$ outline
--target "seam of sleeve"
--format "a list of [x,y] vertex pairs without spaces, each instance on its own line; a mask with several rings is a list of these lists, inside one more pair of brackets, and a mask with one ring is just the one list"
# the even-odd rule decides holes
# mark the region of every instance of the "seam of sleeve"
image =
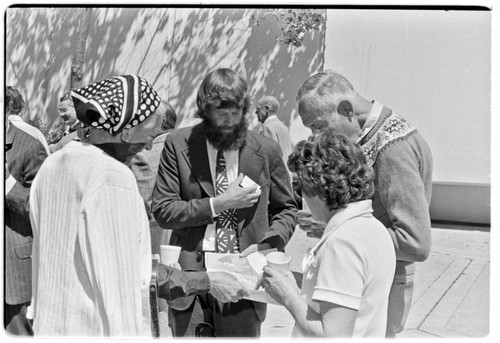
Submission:
[[314,287],[313,296],[312,294],[312,299],[316,301],[322,301],[330,303],[334,303],[339,305],[357,310],[359,309],[362,297],[357,295],[340,292],[320,287]]

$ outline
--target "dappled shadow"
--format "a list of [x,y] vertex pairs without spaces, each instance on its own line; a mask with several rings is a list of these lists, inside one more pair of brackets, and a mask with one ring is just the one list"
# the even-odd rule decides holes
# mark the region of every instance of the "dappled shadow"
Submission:
[[[323,56],[323,50],[321,33],[314,31],[306,36],[302,47],[298,48],[279,43],[276,38],[280,36],[280,30],[276,22],[269,17],[265,20],[260,21],[259,25],[253,27],[251,36],[246,43],[245,50],[253,53],[247,55],[245,62],[249,83],[254,85],[253,94],[256,101],[263,95],[273,95],[279,100],[281,107],[279,115],[280,119],[289,127],[292,117],[292,113],[296,112],[295,98],[298,90],[308,76],[319,71],[321,67]],[[264,70],[260,70],[264,61],[266,66]],[[275,52],[270,59],[270,52]]]
[[[27,112],[25,116],[32,119],[37,116],[48,118],[50,123],[57,117],[56,105],[63,92],[69,89],[71,60],[68,60],[75,48],[70,38],[76,34],[77,28],[74,24],[77,18],[73,10],[62,8],[56,10],[39,8],[34,9],[16,8],[10,8],[8,12],[6,23],[6,76],[7,84],[12,84],[20,89],[25,99]],[[63,68],[67,69],[66,73],[61,73]]]
[[[84,66],[84,84],[119,74],[130,73],[139,74],[152,83],[159,94],[173,105],[178,114],[178,127],[194,123],[196,91],[203,77],[214,68],[227,67],[235,69],[247,80],[254,101],[264,94],[275,95],[281,102],[280,118],[288,125],[295,114],[295,96],[300,85],[310,74],[319,70],[323,58],[322,43],[323,31],[310,33],[304,41],[303,47],[298,48],[282,44],[275,38],[281,33],[275,21],[268,19],[260,21],[258,26],[251,25],[251,16],[265,10],[255,9],[177,8],[131,8],[93,8]],[[76,8],[9,8],[7,19],[7,66],[6,73],[7,83],[11,83],[24,90],[30,110],[29,116],[44,115],[51,124],[57,116],[56,107],[58,97],[69,88],[71,59],[75,49],[80,10]]]

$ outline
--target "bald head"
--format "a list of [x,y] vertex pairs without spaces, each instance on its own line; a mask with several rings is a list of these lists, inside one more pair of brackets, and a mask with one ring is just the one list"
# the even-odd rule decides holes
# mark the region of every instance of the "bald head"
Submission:
[[268,118],[268,116],[277,114],[279,110],[280,105],[278,101],[275,97],[267,95],[259,99],[256,104],[256,113],[259,121],[262,123]]
[[275,97],[267,95],[259,99],[257,103],[257,107],[260,107],[267,106],[270,114],[276,114],[279,110],[280,105],[278,101]]

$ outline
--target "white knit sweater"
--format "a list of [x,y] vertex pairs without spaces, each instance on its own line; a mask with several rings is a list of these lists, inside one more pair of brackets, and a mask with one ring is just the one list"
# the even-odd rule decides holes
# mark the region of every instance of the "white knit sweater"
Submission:
[[34,237],[33,246],[33,292],[34,330],[36,336],[150,336],[148,290],[151,271],[150,231],[143,201],[139,194],[136,182],[132,173],[126,166],[106,154],[95,146],[73,141],[46,159],[32,185],[30,200],[30,214]]

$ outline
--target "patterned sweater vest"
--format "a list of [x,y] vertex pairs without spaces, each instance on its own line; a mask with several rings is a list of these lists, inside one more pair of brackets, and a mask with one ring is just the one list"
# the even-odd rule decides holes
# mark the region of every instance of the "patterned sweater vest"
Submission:
[[388,107],[383,107],[379,118],[374,126],[363,139],[359,142],[368,161],[369,165],[373,165],[375,162],[379,153],[390,143],[405,137],[415,131],[415,128],[404,118],[398,114],[394,113]]

